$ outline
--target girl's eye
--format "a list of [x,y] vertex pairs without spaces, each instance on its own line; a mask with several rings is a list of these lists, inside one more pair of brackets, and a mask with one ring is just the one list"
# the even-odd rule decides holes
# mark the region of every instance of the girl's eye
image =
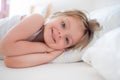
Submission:
[[67,37],[66,36],[65,40],[68,45],[69,43],[69,38]]
[[61,24],[61,25],[64,29],[66,26],[64,21],[62,21]]

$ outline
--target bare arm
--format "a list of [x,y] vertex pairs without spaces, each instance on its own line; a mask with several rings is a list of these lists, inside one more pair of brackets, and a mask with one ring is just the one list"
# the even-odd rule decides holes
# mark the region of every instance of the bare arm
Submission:
[[40,43],[36,42],[33,42],[27,41],[28,38],[35,33],[41,28],[44,23],[44,21],[42,17],[38,14],[34,14],[24,19],[19,23],[12,29],[11,29],[8,33],[0,43],[0,53],[1,53],[6,56],[11,56],[20,55],[39,52],[44,52],[46,50],[50,50],[48,49],[52,50],[45,45],[45,44],[38,42]]
[[64,52],[62,51],[58,50],[60,51],[54,51],[48,54],[49,53],[41,53],[43,54],[39,53],[41,54],[38,53],[34,54],[36,53],[32,54],[24,55],[12,57],[6,57],[4,60],[5,63],[7,67],[16,68],[22,68],[35,66],[47,63],[51,61],[57,57]]

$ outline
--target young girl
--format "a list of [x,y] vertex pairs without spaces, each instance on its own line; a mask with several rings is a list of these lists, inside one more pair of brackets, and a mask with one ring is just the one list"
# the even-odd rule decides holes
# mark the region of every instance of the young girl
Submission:
[[[0,54],[4,56],[4,61],[7,67],[19,68],[28,67],[34,66],[50,62],[51,61],[60,55],[67,49],[76,48],[81,47],[82,49],[87,46],[88,42],[89,43],[93,36],[94,32],[98,27],[99,29],[99,24],[94,20],[88,20],[86,16],[83,12],[76,10],[71,11],[59,12],[53,14],[46,22],[40,14],[33,14],[27,17],[21,18],[21,19],[15,26],[10,28],[5,35],[0,41]],[[4,28],[6,27],[4,26],[3,26]]]

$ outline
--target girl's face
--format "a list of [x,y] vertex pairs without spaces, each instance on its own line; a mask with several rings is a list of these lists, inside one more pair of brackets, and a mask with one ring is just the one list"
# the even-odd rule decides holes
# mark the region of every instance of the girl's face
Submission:
[[84,32],[85,29],[84,26],[83,22],[78,19],[74,17],[66,16],[59,16],[61,17],[57,17],[53,19],[52,19],[47,23],[45,24],[44,35],[44,39],[46,44],[50,47],[54,49],[64,49],[74,45],[78,43],[82,39]]

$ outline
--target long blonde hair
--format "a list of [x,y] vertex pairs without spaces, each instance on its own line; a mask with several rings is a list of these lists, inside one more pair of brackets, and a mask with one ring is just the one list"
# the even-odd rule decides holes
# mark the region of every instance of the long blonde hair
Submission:
[[68,48],[72,48],[75,49],[80,47],[82,49],[86,47],[93,38],[93,36],[95,31],[100,29],[100,27],[99,23],[95,20],[88,20],[87,16],[86,15],[86,14],[81,11],[77,10],[68,10],[70,11],[58,12],[54,13],[50,18],[55,18],[61,16],[70,16],[75,17],[79,19],[83,22],[86,29],[85,30],[83,38],[79,43],[73,46],[72,46]]

